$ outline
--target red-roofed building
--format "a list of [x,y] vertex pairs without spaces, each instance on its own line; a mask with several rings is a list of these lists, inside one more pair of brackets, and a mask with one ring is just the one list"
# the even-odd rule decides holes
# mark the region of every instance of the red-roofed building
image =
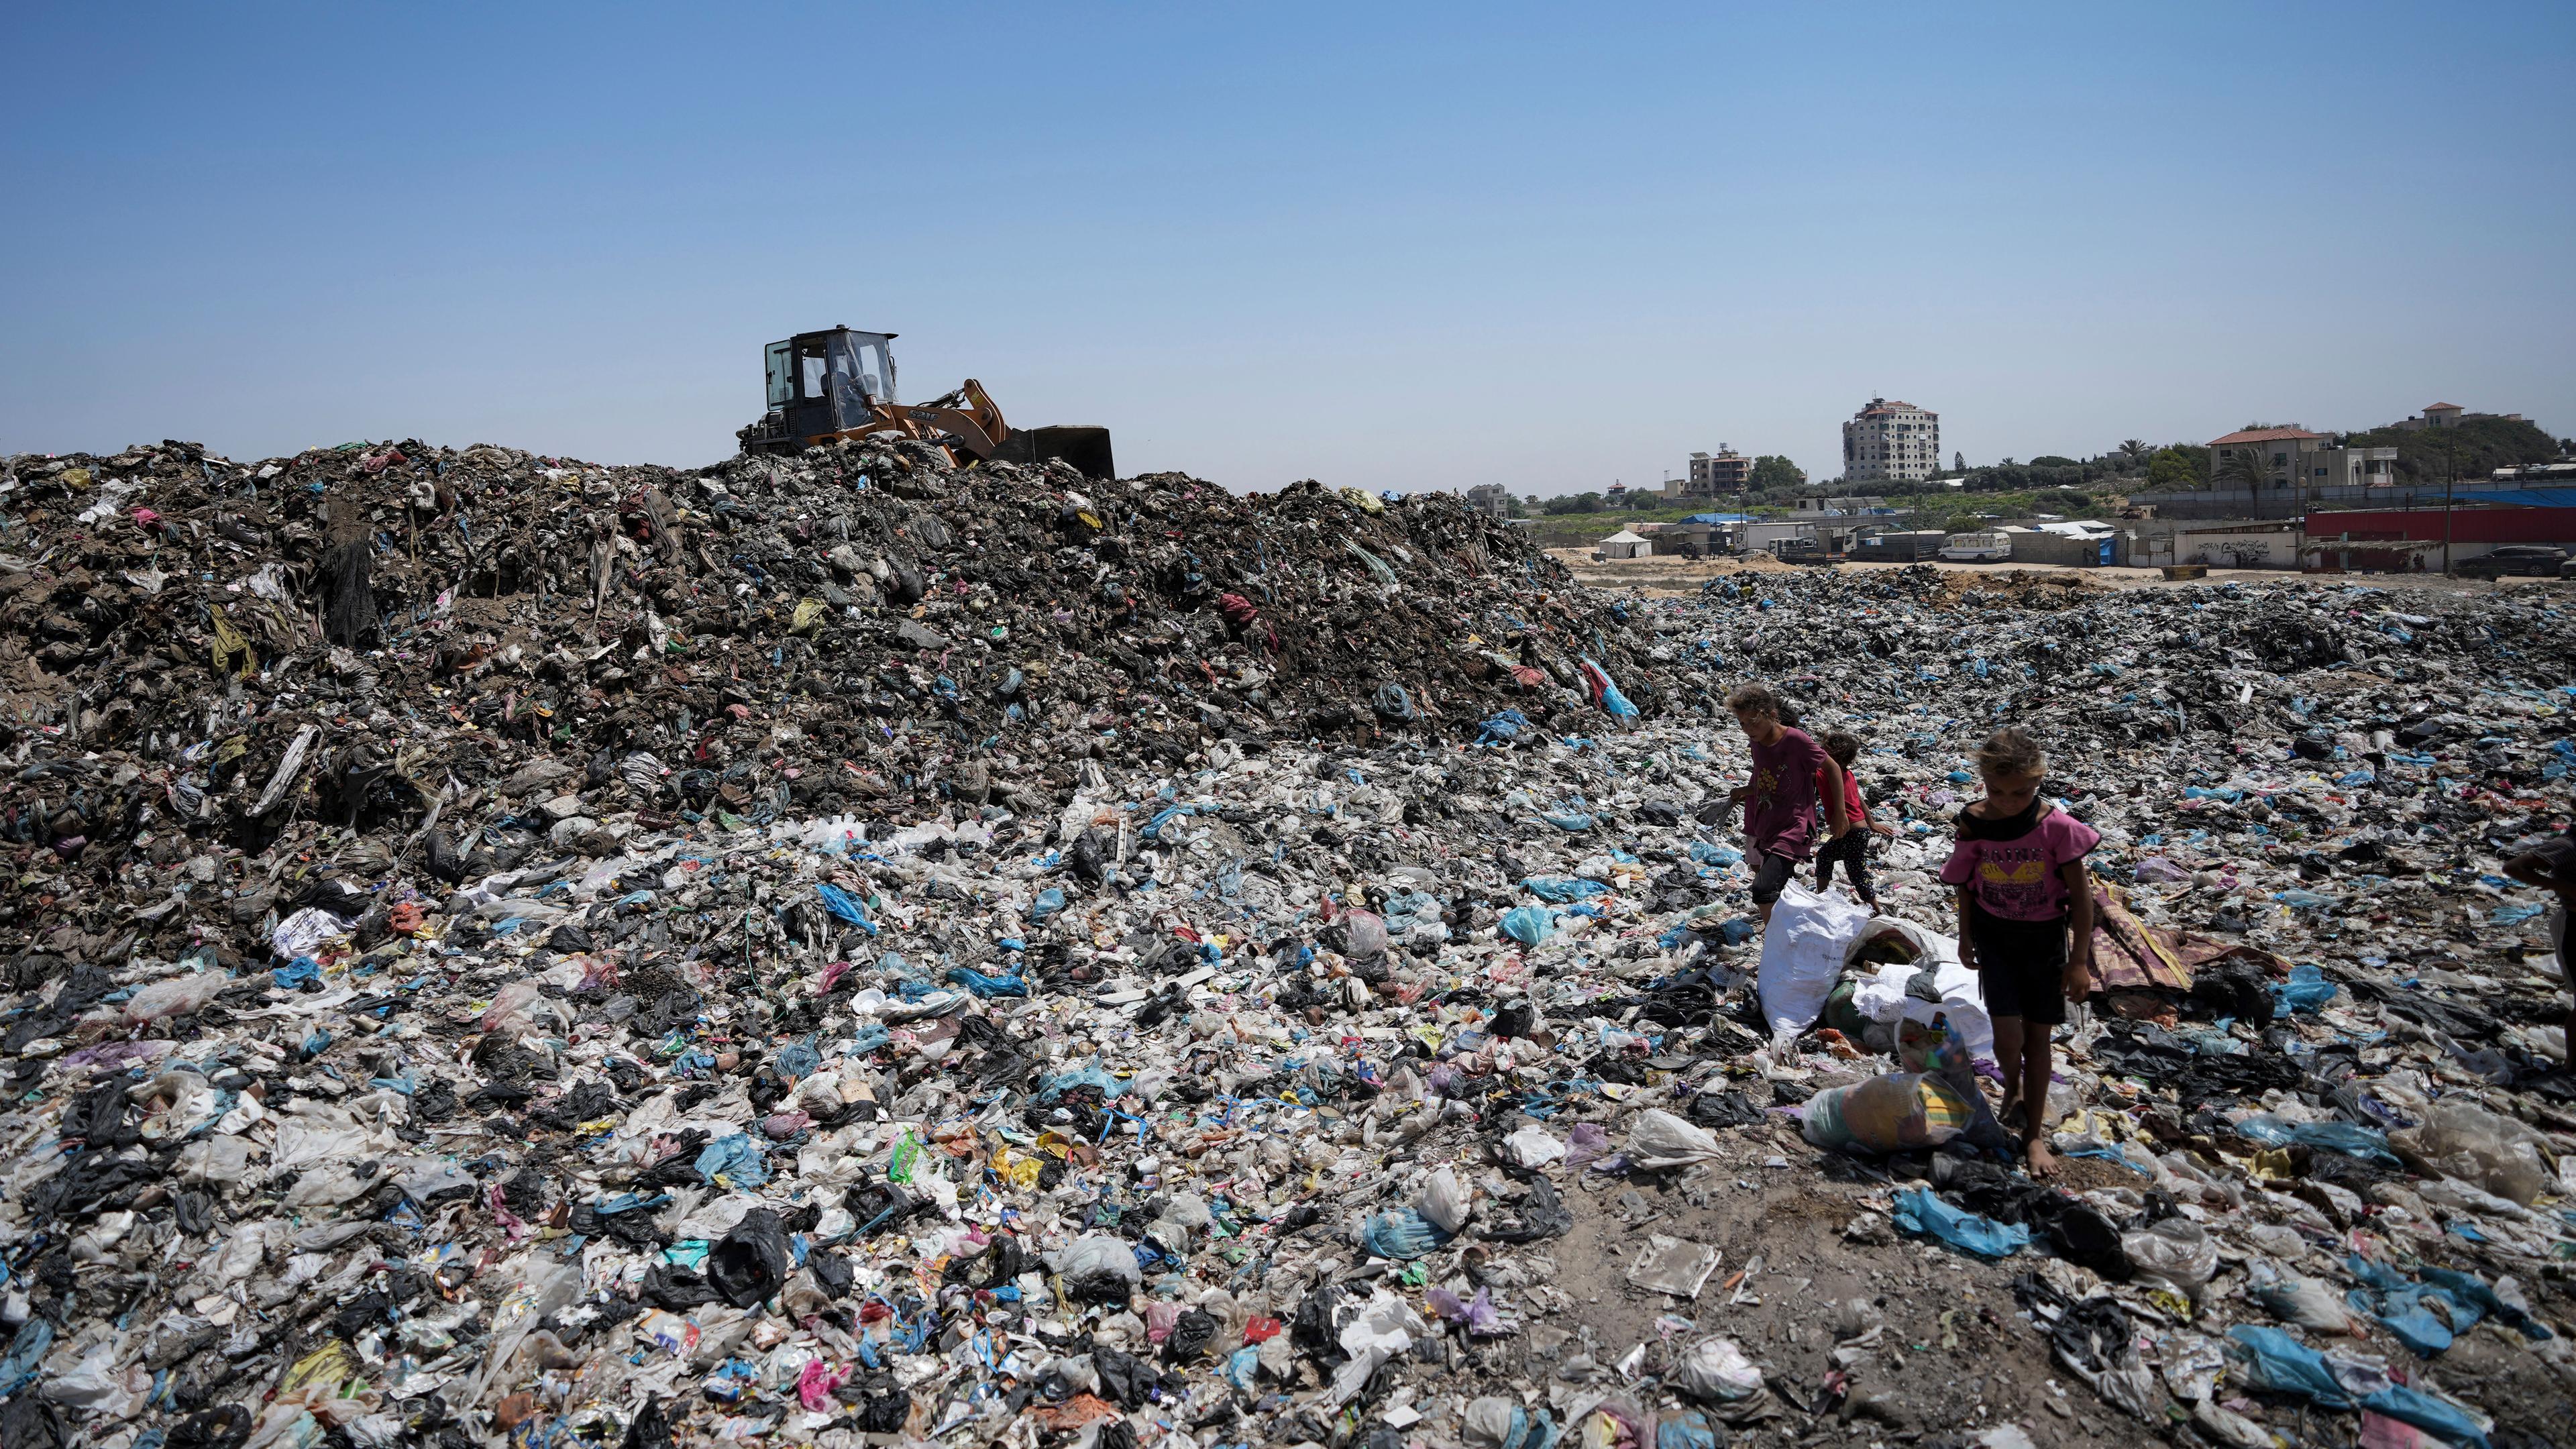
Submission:
[[2395,424],[2397,428],[2411,431],[2435,428],[2455,427],[2465,420],[2492,419],[2521,420],[2521,414],[2500,414],[2467,412],[2460,405],[2438,402],[2424,406],[2419,416],[2403,420]]
[[2262,480],[2258,490],[2300,488],[2385,486],[2392,483],[2396,449],[2336,447],[2332,437],[2292,425],[2238,430],[2210,441],[2209,478],[2219,488],[2240,489],[2249,486],[2248,466]]

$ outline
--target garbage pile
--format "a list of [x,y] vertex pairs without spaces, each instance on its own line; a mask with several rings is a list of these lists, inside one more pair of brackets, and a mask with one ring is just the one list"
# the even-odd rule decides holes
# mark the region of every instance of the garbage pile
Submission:
[[[2564,1431],[2576,1188],[2559,968],[2502,860],[2566,823],[2576,662],[2556,591],[2467,599],[2305,586],[2118,592],[2031,581],[1967,590],[1939,573],[1743,575],[1706,599],[1608,598],[1453,503],[1302,486],[1256,498],[1170,475],[1109,483],[856,446],[680,473],[401,443],[236,466],[181,444],[0,468],[0,644],[7,669],[6,1164],[0,1164],[0,1445],[176,1446],[987,1442],[1106,1449],[1155,1442],[1673,1448],[1844,1431],[1990,1444],[2157,1439],[2520,1442]],[[1991,1027],[1935,878],[1977,738],[2008,717],[2050,738],[2056,798],[2097,828],[2103,992],[2062,1037],[2058,1184],[2031,1183],[1992,1118]],[[1863,741],[1864,794],[1899,834],[1878,856],[1879,910],[1794,887],[1764,934],[1724,798],[1745,772],[1724,689],[1757,676]]]

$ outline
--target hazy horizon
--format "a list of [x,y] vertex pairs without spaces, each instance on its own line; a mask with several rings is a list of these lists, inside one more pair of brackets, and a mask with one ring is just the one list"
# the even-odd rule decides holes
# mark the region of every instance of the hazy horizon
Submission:
[[715,461],[761,408],[760,345],[833,323],[891,330],[908,399],[979,377],[1015,423],[1106,423],[1124,472],[1177,469],[1245,489],[1310,477],[1376,489],[1506,484],[1516,495],[1655,485],[1696,450],[1786,454],[1819,480],[1840,473],[1839,424],[1876,395],[1939,412],[1943,460],[2095,454],[2128,439],[2200,442],[2260,417],[2334,431],[2386,424],[2440,400],[2576,433],[2576,284],[2568,276],[2576,14],[2529,5],[2262,8],[1638,10],[1597,17],[1541,7],[1307,11],[1005,8],[961,21],[823,8],[18,9],[0,27],[17,62],[0,141],[16,212],[0,265],[0,452],[102,450],[178,436],[243,459],[370,437],[494,443],[611,463]]

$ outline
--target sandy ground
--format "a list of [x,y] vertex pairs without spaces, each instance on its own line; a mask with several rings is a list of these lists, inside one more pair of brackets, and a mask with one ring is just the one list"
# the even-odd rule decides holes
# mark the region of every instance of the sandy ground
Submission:
[[[2002,579],[2020,575],[2046,575],[2082,580],[2091,587],[2164,588],[2233,582],[2279,582],[2303,578],[2314,583],[2391,587],[2421,587],[2476,594],[2535,587],[2576,594],[2576,582],[2521,578],[2498,580],[2447,578],[2438,575],[2354,574],[2300,574],[2285,570],[2238,570],[2211,568],[2202,580],[2168,581],[2157,568],[2048,569],[2007,563],[1983,564],[1926,560],[1927,566],[1947,572]],[[1911,565],[1848,562],[1832,565],[1789,565],[1765,555],[1698,561],[1668,555],[1618,561],[1598,561],[1589,547],[1548,550],[1586,583],[1607,588],[1635,589],[1654,594],[1695,593],[1707,580],[1742,573],[1793,573],[1821,567],[1844,573],[1884,572]]]

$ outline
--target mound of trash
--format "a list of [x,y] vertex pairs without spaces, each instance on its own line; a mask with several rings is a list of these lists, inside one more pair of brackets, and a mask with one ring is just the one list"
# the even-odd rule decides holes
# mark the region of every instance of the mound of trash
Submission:
[[[2111,591],[2028,577],[1963,589],[1939,572],[1738,574],[1693,599],[1614,599],[1451,500],[946,466],[922,451],[847,447],[684,472],[400,443],[235,466],[179,443],[0,469],[0,649],[8,668],[0,1125],[0,1445],[168,1446],[986,1442],[1105,1449],[1150,1442],[1674,1448],[1857,1432],[1987,1444],[2155,1439],[2518,1442],[2562,1432],[2576,1239],[2576,1099],[2543,898],[2502,871],[2566,829],[2576,682],[2563,590],[2461,596],[2299,583]],[[1993,1115],[1992,1026],[1937,871],[1983,734],[2009,719],[2050,748],[2049,797],[2095,827],[2097,993],[2066,1026],[2045,1122],[2068,1173],[2033,1183]],[[1728,797],[1747,771],[1724,691],[1756,677],[1861,744],[1877,907],[1799,884],[1763,932]]]

